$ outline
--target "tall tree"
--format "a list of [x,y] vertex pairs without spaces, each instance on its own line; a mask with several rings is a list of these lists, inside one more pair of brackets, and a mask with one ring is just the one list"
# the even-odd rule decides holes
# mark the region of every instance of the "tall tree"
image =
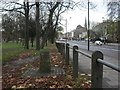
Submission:
[[118,12],[119,14],[120,2],[120,1],[114,1],[116,2],[111,1],[113,2],[109,1],[107,5],[108,9],[108,15],[110,19],[114,20],[118,19],[118,14],[119,16]]
[[[120,23],[120,1],[118,0],[119,1],[112,2],[108,2],[107,6],[108,8],[108,13],[109,19],[113,21],[113,22],[117,22],[117,28],[115,28],[113,29],[118,31],[116,31],[117,33],[116,34],[117,42],[120,42],[120,27],[119,29]],[[116,23],[114,23],[115,25],[113,26],[116,26]]]
[[39,32],[40,28],[39,24],[40,26],[39,21],[39,2],[36,1],[38,0],[36,0],[35,5],[36,3],[36,49],[39,50],[40,48],[40,30]]
[[44,34],[41,46],[42,49],[44,47],[48,37],[49,33],[53,28],[52,26],[53,24],[53,15],[57,7],[59,6],[60,2],[56,2],[54,6],[53,5],[51,9],[49,9],[49,16],[46,27],[44,31]]
[[[29,33],[28,29],[29,15],[29,11],[30,9],[34,4],[29,5],[29,4],[28,0],[25,0],[23,3],[23,4],[16,2],[10,2],[6,3],[5,1],[5,6],[3,6],[2,11],[15,11],[20,13],[24,15],[25,17],[25,33],[24,31],[25,35],[25,48],[28,49],[29,49]],[[6,8],[6,6],[7,6],[7,7]],[[9,8],[8,9],[8,7],[9,7]],[[24,10],[24,11],[23,12],[23,10]]]
[[24,3],[25,18],[25,48],[28,49],[29,49],[29,33],[28,28],[29,16],[29,4],[28,0],[25,2]]
[[31,17],[29,21],[29,35],[31,42],[31,47],[35,46],[34,45],[34,39],[36,35],[36,25],[35,20]]

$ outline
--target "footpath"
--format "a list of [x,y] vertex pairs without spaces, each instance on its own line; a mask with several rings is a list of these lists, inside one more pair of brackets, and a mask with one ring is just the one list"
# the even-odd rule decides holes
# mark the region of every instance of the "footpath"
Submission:
[[[117,76],[119,76],[117,71],[114,70],[106,66],[103,66],[104,70],[103,68],[103,88],[118,88],[120,85],[119,77]],[[79,71],[83,72],[84,73],[91,74],[91,59],[84,56],[80,54],[79,55],[78,61],[79,59],[78,63],[79,61]],[[118,60],[114,60],[116,59],[105,55],[104,54],[104,59],[109,62],[114,64],[118,66]],[[88,51],[84,49],[80,49],[80,50],[89,54],[92,55],[92,51]],[[70,58],[72,61],[73,56],[72,58],[73,53],[72,52],[74,51],[70,50]]]

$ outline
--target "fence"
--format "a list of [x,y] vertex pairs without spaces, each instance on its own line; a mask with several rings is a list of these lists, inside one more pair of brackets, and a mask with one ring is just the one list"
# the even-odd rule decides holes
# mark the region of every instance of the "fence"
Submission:
[[102,52],[98,51],[93,52],[92,55],[89,54],[79,50],[78,47],[79,46],[72,46],[74,47],[69,46],[69,44],[62,43],[56,42],[56,47],[57,45],[58,50],[66,59],[66,64],[69,65],[69,49],[73,49],[73,74],[74,78],[77,78],[78,76],[78,53],[79,53],[91,59],[91,74],[92,74],[91,78],[91,82],[92,88],[102,88],[103,70],[103,65],[107,66],[119,72],[120,72],[120,67],[117,66],[104,60],[103,56],[104,56]]

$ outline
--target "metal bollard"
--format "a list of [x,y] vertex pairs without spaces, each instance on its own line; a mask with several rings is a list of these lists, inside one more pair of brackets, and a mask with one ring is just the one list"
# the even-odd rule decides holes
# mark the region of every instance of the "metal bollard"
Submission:
[[73,77],[76,78],[78,77],[78,52],[75,50],[78,49],[78,46],[74,46],[73,49]]
[[98,62],[97,61],[98,57],[99,58],[103,60],[103,56],[102,52],[98,51],[94,51],[96,52],[93,52],[92,57],[92,66],[91,71],[92,69],[92,75],[91,79],[92,83],[91,86],[92,84],[92,88],[102,88],[102,84],[103,74],[103,64],[102,64]]
[[69,65],[69,44],[66,44],[66,64]]

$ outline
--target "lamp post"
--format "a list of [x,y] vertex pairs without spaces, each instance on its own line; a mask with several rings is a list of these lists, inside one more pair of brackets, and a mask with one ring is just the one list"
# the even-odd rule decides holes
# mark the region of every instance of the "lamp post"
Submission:
[[68,38],[67,31],[67,17],[65,21],[66,21],[66,45],[67,43],[67,36]]
[[88,1],[88,52],[90,47],[89,42],[89,33],[90,35],[89,28],[90,27],[89,20],[89,0]]

